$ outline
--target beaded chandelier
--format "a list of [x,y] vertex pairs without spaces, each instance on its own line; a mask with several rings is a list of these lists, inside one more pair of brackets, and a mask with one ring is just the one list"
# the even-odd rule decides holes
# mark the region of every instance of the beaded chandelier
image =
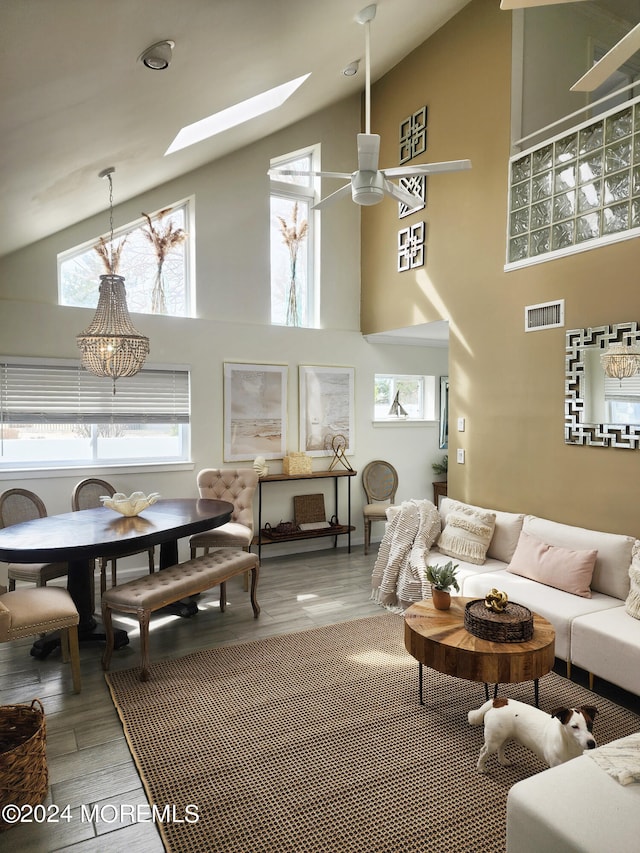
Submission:
[[600,357],[601,362],[604,372],[608,377],[620,379],[627,378],[633,376],[638,372],[640,365],[640,347],[633,345],[628,345],[620,343],[613,343],[608,348]]
[[115,273],[113,245],[113,195],[112,176],[115,167],[109,167],[101,172],[99,177],[107,177],[109,181],[110,234],[109,253],[109,273],[100,277],[99,299],[95,315],[90,325],[77,336],[77,343],[82,353],[81,359],[84,367],[93,374],[104,377],[110,377],[113,381],[113,390],[115,394],[115,382],[117,378],[134,375],[140,371],[149,352],[149,339],[136,330],[131,320],[127,305],[124,278]]

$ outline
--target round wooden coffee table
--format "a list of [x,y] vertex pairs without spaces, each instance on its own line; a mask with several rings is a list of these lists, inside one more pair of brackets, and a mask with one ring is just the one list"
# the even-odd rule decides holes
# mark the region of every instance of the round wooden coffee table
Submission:
[[522,642],[496,642],[478,638],[464,628],[465,604],[474,599],[452,596],[450,609],[445,611],[435,609],[430,598],[414,604],[405,611],[405,648],[419,663],[419,699],[423,705],[423,664],[441,673],[485,684],[485,696],[489,697],[488,684],[495,684],[495,696],[498,684],[534,681],[535,704],[538,705],[538,680],[552,669],[555,661],[555,632],[551,623],[541,616],[533,612],[534,628],[532,639]]

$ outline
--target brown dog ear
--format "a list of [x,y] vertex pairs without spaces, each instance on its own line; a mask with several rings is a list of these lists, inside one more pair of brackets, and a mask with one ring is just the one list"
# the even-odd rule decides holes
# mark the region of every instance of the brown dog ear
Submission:
[[584,705],[580,706],[580,710],[586,715],[594,719],[599,710],[594,706],[590,706]]
[[565,707],[560,707],[555,709],[551,713],[551,717],[557,717],[563,725],[570,719],[572,712],[571,710]]
[[579,710],[585,718],[587,723],[587,727],[589,731],[592,731],[594,718],[598,712],[597,708],[593,706],[580,706]]

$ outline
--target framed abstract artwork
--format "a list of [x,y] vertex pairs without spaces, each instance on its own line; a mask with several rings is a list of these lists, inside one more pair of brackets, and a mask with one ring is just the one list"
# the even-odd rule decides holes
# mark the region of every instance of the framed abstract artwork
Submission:
[[[299,365],[299,446],[300,450],[316,457],[333,455],[336,443],[343,447],[346,455],[354,454],[354,379],[355,371],[353,367],[343,367]],[[336,436],[341,436],[336,442]]]
[[270,460],[286,456],[287,425],[287,365],[235,363],[224,362],[224,444],[223,457],[225,462],[252,460],[258,455]]

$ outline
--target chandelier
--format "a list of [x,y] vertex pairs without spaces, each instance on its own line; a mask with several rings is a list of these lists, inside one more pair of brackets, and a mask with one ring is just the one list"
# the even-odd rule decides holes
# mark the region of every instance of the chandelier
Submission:
[[98,376],[111,378],[113,382],[113,393],[115,394],[115,382],[117,378],[135,375],[140,371],[149,352],[149,339],[136,330],[131,320],[127,305],[124,278],[116,273],[113,243],[113,192],[112,175],[116,168],[109,167],[98,174],[102,178],[107,177],[109,182],[110,237],[108,255],[108,274],[101,275],[97,309],[91,324],[77,336],[77,344],[82,353],[82,365],[90,372]]
[[601,364],[606,375],[611,378],[621,379],[631,377],[637,373],[640,366],[640,348],[636,345],[629,345],[621,343],[612,343],[605,352],[602,353],[600,357]]

